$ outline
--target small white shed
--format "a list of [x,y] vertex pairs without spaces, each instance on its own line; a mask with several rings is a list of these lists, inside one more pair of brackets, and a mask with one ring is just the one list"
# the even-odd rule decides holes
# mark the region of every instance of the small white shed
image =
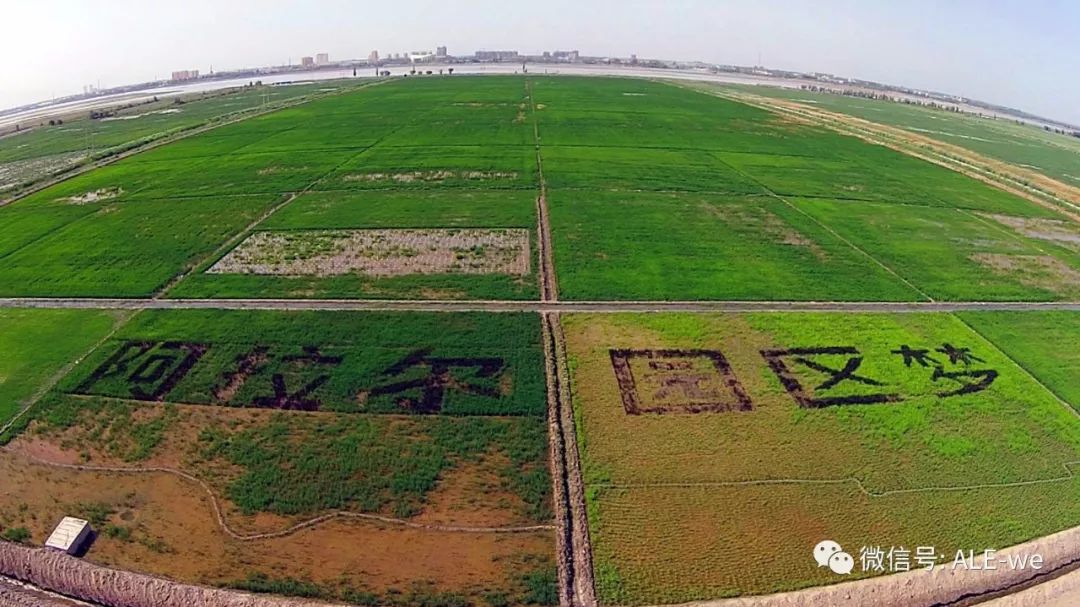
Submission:
[[63,551],[70,555],[75,555],[84,547],[91,536],[92,530],[88,521],[72,517],[64,517],[46,541],[45,547]]

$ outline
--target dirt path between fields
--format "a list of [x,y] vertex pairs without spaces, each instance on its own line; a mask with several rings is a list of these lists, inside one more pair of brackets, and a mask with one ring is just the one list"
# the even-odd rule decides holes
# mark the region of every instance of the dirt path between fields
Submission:
[[549,211],[547,203],[547,187],[543,169],[543,161],[540,135],[537,116],[537,109],[531,80],[526,82],[526,93],[529,100],[533,126],[533,130],[539,185],[539,190],[537,200],[537,226],[538,245],[540,260],[540,272],[541,300],[547,302],[558,301],[558,291],[557,278],[554,266]]
[[907,313],[974,311],[1080,311],[1080,301],[1044,302],[976,302],[907,302],[751,301],[566,301],[548,302],[529,300],[447,300],[299,299],[228,299],[82,298],[0,298],[0,308],[118,309],[125,310],[156,309],[287,310],[463,312],[609,313],[656,312],[684,312],[693,313],[778,312]]

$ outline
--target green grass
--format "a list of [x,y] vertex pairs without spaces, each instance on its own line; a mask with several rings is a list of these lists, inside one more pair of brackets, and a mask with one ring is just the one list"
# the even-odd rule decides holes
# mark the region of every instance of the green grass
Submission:
[[964,312],[957,315],[982,336],[988,339],[1062,399],[1080,411],[1080,384],[1075,380],[1080,374],[1080,351],[1074,345],[1080,341],[1080,313],[1063,311],[994,312]]
[[648,300],[726,299],[731,300],[909,300],[920,298],[915,291],[790,206],[775,198],[744,198],[694,194],[648,194],[625,192],[568,192],[553,192],[549,200],[561,293],[569,299],[594,300],[610,298]]
[[[265,212],[277,200],[274,195],[249,197],[218,197],[93,203],[79,206],[79,211],[68,211],[62,206],[51,206],[33,212],[20,205],[0,210],[0,218],[11,213],[36,230],[32,236],[24,233],[21,246],[0,257],[0,296],[111,296],[132,297],[152,295],[176,276],[211,253],[231,236]],[[48,221],[33,221],[43,215]]]
[[115,320],[113,313],[94,310],[40,310],[0,309],[0,425],[7,421],[25,405],[30,398],[67,364],[90,349],[95,342],[106,335]]

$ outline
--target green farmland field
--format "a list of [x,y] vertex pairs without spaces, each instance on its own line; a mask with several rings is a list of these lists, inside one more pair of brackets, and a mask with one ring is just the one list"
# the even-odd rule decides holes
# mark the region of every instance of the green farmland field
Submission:
[[[555,541],[567,502],[554,499],[552,471],[564,472],[558,439],[547,435],[560,391],[547,372],[566,363],[574,425],[559,436],[578,438],[599,603],[630,607],[794,590],[838,581],[808,557],[815,543],[830,537],[856,555],[860,546],[934,546],[940,554],[1005,547],[1080,524],[1078,313],[1066,311],[892,312],[623,313],[665,302],[758,302],[781,309],[789,302],[858,302],[867,311],[877,302],[1066,304],[1080,300],[1080,228],[1071,218],[925,161],[689,87],[627,78],[453,75],[272,89],[310,99],[135,154],[0,206],[0,300],[0,381],[0,424],[33,400],[1,452],[0,530],[24,527],[35,541],[60,512],[92,517],[101,536],[86,557],[100,564],[196,583],[386,607],[501,607],[558,604]],[[71,121],[117,143],[254,104],[258,89],[176,106],[181,111],[108,122]],[[47,127],[0,141],[0,165],[78,152],[77,133]],[[131,316],[100,310],[22,310],[30,305],[132,307]],[[559,314],[558,303],[591,302],[596,314]],[[331,311],[348,306],[432,311]]]
[[1075,186],[1080,186],[1080,138],[1049,132],[1037,126],[1017,123],[1009,119],[981,117],[936,109],[886,101],[850,97],[839,95],[761,86],[747,87],[724,85],[723,88],[731,88],[759,95],[806,103],[816,107],[853,116],[873,122],[898,127],[961,147],[1005,162],[1032,169]]
[[1073,312],[1042,312],[1032,311],[1023,313],[1007,312],[965,312],[957,315],[976,331],[992,342],[1059,397],[1080,412],[1080,383],[1076,381],[1080,374],[1080,351],[1074,345],[1080,342],[1080,314]]
[[[1080,487],[1071,467],[1080,454],[1080,420],[997,347],[948,314],[871,315],[793,314],[572,316],[564,321],[568,343],[598,587],[603,603],[623,605],[673,603],[724,596],[781,591],[835,581],[808,557],[814,544],[829,537],[857,554],[860,546],[933,546],[945,556],[970,546],[1001,548],[1080,524]],[[1048,333],[1060,319],[1046,317],[1026,323]],[[723,355],[731,375],[723,375],[707,356]],[[854,360],[854,376],[839,375]],[[1021,487],[1002,486],[1024,481],[1042,481]],[[630,370],[620,375],[618,359]],[[872,575],[857,568],[854,577]],[[941,487],[970,487],[945,492]]]
[[[535,201],[543,186],[548,195],[556,274],[563,299],[620,300],[1060,300],[1076,298],[1077,250],[1066,240],[1040,240],[1039,229],[1012,229],[1004,225],[1064,221],[1052,211],[931,164],[827,130],[782,120],[763,110],[676,86],[643,80],[508,76],[401,79],[334,95],[204,132],[66,181],[0,209],[0,296],[145,296],[163,293],[172,297],[333,297],[445,299],[535,299],[539,293]],[[410,270],[408,260],[423,251],[408,247],[387,253],[355,251],[349,255],[399,255],[402,265],[386,271],[326,271],[327,264],[349,263],[346,258],[327,258],[311,267],[222,273],[209,270],[253,233],[310,230],[513,229],[528,230],[528,269]]]

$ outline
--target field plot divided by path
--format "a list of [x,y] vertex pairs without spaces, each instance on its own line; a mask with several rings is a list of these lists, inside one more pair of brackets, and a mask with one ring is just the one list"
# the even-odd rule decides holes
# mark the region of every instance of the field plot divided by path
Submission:
[[1080,519],[1075,503],[1080,487],[1071,467],[1080,457],[1080,424],[1073,413],[991,343],[953,316],[941,314],[883,315],[753,314],[745,315],[569,315],[565,322],[599,591],[604,604],[655,604],[788,590],[836,581],[830,572],[822,573],[809,555],[814,544],[828,537],[857,552],[860,546],[933,546],[948,556],[967,546],[1004,547],[1076,525]]
[[[464,78],[392,83],[322,99],[215,129],[78,176],[0,210],[0,292],[8,295],[99,296],[106,292],[127,297],[154,295],[180,277],[195,281],[189,292],[204,295],[256,295],[522,299],[536,294],[536,276],[473,277],[455,272],[436,279],[408,278],[325,280],[218,281],[198,275],[226,252],[220,249],[293,195],[309,190],[322,190],[323,201],[335,201],[346,210],[335,215],[353,218],[328,225],[292,225],[307,228],[361,228],[382,221],[400,229],[412,216],[413,227],[454,228],[535,227],[536,164],[531,125],[525,119],[525,88],[523,79]],[[517,209],[492,213],[498,191],[502,207]],[[360,212],[346,208],[362,199],[367,204]],[[426,213],[419,201],[437,200]],[[477,223],[461,226],[462,217],[473,217]],[[481,206],[467,210],[474,197]]]
[[[1072,300],[1080,262],[1061,246],[1015,231],[998,233],[981,222],[989,214],[1013,223],[1062,220],[1052,211],[930,163],[882,147],[727,100],[694,98],[701,93],[653,82],[536,77],[535,82],[538,122],[550,201],[556,264],[565,299],[717,299],[872,300],[967,299]],[[958,214],[948,221],[956,246],[909,233],[909,223],[941,210]],[[852,203],[831,216],[808,212],[818,198]],[[848,229],[849,217],[874,214],[875,230]],[[1013,258],[982,254],[995,247],[1018,251]],[[728,205],[701,203],[722,200]]]
[[[474,602],[487,592],[503,593],[512,604],[546,602],[555,591],[542,355],[535,315],[223,312],[219,311],[145,311],[104,342],[31,411],[36,421],[0,453],[5,478],[39,478],[0,502],[0,525],[28,527],[35,538],[46,532],[46,521],[28,518],[18,503],[34,503],[50,513],[61,510],[95,517],[102,534],[88,558],[101,563],[196,582],[291,593],[306,587],[324,598],[354,600],[363,593],[420,603],[422,595]],[[45,503],[50,487],[71,483],[60,503]],[[130,473],[95,471],[94,466],[134,470]],[[50,468],[49,464],[76,464],[90,469]],[[292,532],[318,516],[327,519]],[[427,570],[411,564],[431,561]]]

